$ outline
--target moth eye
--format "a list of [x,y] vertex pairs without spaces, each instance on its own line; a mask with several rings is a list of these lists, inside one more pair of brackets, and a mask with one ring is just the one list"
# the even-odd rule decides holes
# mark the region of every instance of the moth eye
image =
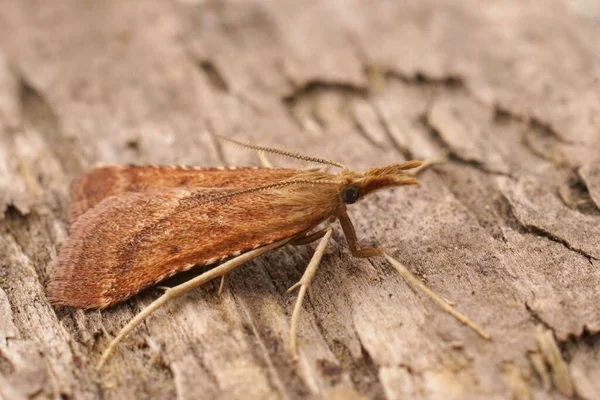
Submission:
[[359,194],[358,186],[352,185],[343,189],[342,196],[343,201],[347,204],[351,204],[355,203],[358,200]]

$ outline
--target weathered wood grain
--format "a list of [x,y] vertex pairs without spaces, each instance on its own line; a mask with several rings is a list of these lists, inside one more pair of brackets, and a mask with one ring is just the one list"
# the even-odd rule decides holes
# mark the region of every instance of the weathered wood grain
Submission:
[[[472,0],[374,1],[175,1],[0,1],[0,399],[235,398],[485,398],[600,398],[600,186],[598,165],[600,144],[600,8],[595,0],[568,0],[481,2]],[[49,273],[56,265],[58,247],[67,235],[67,190],[70,180],[95,164],[257,165],[255,154],[239,147],[216,143],[210,132],[331,158],[358,169],[413,158],[449,160],[423,173],[421,186],[379,194],[349,209],[362,243],[386,247],[436,291],[492,334],[493,342],[485,342],[408,287],[382,259],[352,259],[340,232],[336,232],[306,301],[299,328],[301,357],[296,365],[290,359],[287,339],[294,298],[285,291],[300,277],[312,254],[311,246],[278,250],[230,274],[224,294],[217,298],[215,283],[193,291],[158,312],[121,345],[103,372],[92,368],[113,335],[160,292],[152,289],[103,312],[49,307],[45,290]],[[291,161],[273,157],[274,164],[289,167]]]

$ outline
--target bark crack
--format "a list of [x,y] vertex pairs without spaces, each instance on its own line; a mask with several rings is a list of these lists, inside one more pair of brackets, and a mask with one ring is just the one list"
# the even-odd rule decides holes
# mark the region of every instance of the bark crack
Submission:
[[455,90],[460,89],[458,90],[467,89],[464,80],[461,76],[450,74],[438,77],[430,76],[421,71],[416,71],[413,75],[408,75],[392,69],[385,69],[375,66],[367,66],[366,71],[374,69],[380,71],[386,79],[395,79],[409,85],[442,87],[448,89]]
[[525,301],[524,303],[525,309],[528,313],[533,321],[540,325],[544,326],[545,328],[551,330],[555,335],[555,329],[546,321],[541,317],[537,311],[533,309],[529,303],[529,302]]
[[229,92],[230,90],[229,85],[220,71],[214,63],[209,59],[198,61],[198,65],[202,71],[203,71],[212,87],[218,91],[223,92]]
[[494,105],[495,117],[498,120],[509,118],[514,121],[521,122],[525,122],[529,124],[530,128],[538,130],[546,136],[551,137],[559,142],[563,144],[577,144],[577,142],[569,140],[563,137],[552,127],[550,123],[545,122],[535,116],[519,114],[507,108],[497,104]]
[[589,254],[583,250],[578,248],[573,247],[566,239],[561,238],[546,230],[542,228],[535,225],[525,223],[518,218],[514,211],[512,206],[507,198],[503,195],[502,197],[508,202],[510,206],[507,210],[511,215],[511,221],[516,221],[524,232],[538,236],[552,241],[560,244],[567,249],[580,255],[586,258],[589,263],[593,265],[592,260],[597,260],[599,259]]
[[292,106],[298,102],[301,98],[323,92],[328,91],[332,91],[352,96],[364,98],[368,96],[369,92],[369,88],[348,83],[340,82],[331,82],[323,80],[313,79],[296,88],[290,93],[284,96],[282,100],[287,106]]
[[435,127],[431,125],[426,114],[422,118],[422,124],[427,129],[430,134],[430,136],[441,148],[445,149],[448,160],[459,164],[472,167],[487,174],[512,178],[514,177],[509,173],[488,168],[478,160],[470,158],[463,157],[456,152],[449,143],[445,141],[439,131]]
[[359,392],[372,399],[385,399],[385,392],[379,377],[379,368],[363,343],[360,335],[356,335],[359,341],[361,353],[360,358],[356,359],[353,357],[351,352],[340,340],[333,340],[334,352],[336,357],[341,363],[345,370],[349,371],[350,379]]
[[541,237],[545,238],[562,245],[569,250],[578,254],[584,257],[592,264],[592,260],[600,260],[580,249],[574,247],[565,239],[560,238],[548,231],[534,225],[524,224],[520,221],[519,221],[523,227],[526,231],[535,235]]

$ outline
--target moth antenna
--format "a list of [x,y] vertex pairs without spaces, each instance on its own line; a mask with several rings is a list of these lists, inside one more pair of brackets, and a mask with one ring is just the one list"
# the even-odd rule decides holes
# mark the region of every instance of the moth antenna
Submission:
[[214,136],[222,140],[247,148],[258,151],[266,152],[310,162],[334,166],[343,169],[347,169],[347,167],[340,163],[333,161],[316,157],[308,156],[301,154],[297,152],[274,148],[271,148],[242,142],[221,136],[215,134]]
[[204,204],[216,201],[219,201],[228,199],[242,195],[251,193],[275,188],[279,188],[288,186],[306,184],[338,184],[337,182],[329,180],[291,180],[260,186],[258,186],[246,189],[231,193],[228,193],[220,196],[209,198],[197,204]]

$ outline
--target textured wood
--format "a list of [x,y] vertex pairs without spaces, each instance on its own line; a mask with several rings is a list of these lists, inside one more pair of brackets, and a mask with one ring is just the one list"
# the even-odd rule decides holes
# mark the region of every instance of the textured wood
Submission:
[[[600,141],[600,9],[596,0],[570,0],[482,2],[473,0],[373,1],[178,1],[26,2],[0,1],[0,398],[43,398],[271,398],[486,398],[600,398],[600,230],[598,163]],[[216,297],[217,285],[208,285],[176,300],[153,316],[120,346],[105,370],[99,373],[92,368],[113,334],[159,293],[153,288],[103,312],[50,307],[45,290],[49,273],[57,265],[57,249],[68,233],[67,191],[70,180],[96,164],[257,165],[253,152],[214,141],[209,132],[334,159],[357,170],[413,158],[450,160],[423,173],[420,186],[381,192],[349,209],[363,245],[385,246],[429,286],[490,332],[494,341],[487,343],[408,287],[382,259],[352,259],[338,230],[329,246],[300,319],[300,362],[291,363],[287,339],[294,296],[284,291],[299,279],[312,253],[311,246],[280,249],[230,274],[223,296]],[[292,166],[289,160],[273,157],[277,166]]]

